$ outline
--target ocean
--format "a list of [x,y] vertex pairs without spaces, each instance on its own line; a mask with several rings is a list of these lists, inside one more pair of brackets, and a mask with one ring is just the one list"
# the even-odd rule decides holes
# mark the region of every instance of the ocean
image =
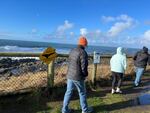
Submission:
[[[67,54],[69,53],[71,49],[75,48],[78,45],[64,44],[54,43],[40,42],[26,41],[12,40],[0,39],[0,52],[30,52],[39,53],[44,51],[47,47],[51,47],[55,48],[57,53],[63,54]],[[88,54],[92,54],[95,51],[101,54],[106,55],[104,54],[110,55],[115,54],[116,50],[116,47],[112,47],[96,46],[88,46],[86,49],[88,53]],[[125,51],[127,55],[131,55],[135,54],[136,51],[138,51],[138,49],[129,48],[125,48]]]

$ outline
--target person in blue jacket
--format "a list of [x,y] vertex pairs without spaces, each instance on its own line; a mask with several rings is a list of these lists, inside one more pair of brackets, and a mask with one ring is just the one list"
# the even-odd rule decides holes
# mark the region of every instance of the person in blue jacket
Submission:
[[117,53],[114,55],[112,57],[110,61],[110,65],[112,74],[113,81],[112,79],[112,89],[111,93],[114,94],[115,92],[118,93],[122,93],[122,90],[121,92],[120,87],[122,82],[123,76],[125,72],[127,65],[126,56],[124,52],[123,53],[123,49],[122,47],[118,47],[117,49]]

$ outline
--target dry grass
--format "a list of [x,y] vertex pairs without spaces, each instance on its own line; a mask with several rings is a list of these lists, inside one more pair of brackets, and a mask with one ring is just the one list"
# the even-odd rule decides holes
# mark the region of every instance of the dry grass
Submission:
[[[97,70],[97,77],[100,78],[106,78],[106,79],[110,78],[111,74],[110,66],[109,61],[110,59],[107,58],[107,59],[104,58],[102,63],[98,65]],[[127,69],[125,73],[126,76],[132,76],[134,72],[134,66],[132,58],[128,58],[127,62],[128,66],[127,64]]]
[[55,85],[64,85],[64,84],[66,80],[66,75],[68,67],[67,65],[62,65],[64,66],[55,67],[55,74],[54,81]]
[[21,90],[24,90],[33,88],[42,87],[46,86],[47,82],[47,73],[45,72],[39,72],[35,74],[31,73],[29,73],[26,75],[16,76],[18,77],[13,76],[9,78],[6,80],[1,80],[0,83],[0,94],[16,93],[17,92]]
[[[0,95],[3,94],[12,93],[27,89],[42,87],[46,86],[47,84],[47,72],[45,71],[43,72],[39,72],[34,74],[32,73],[28,73],[17,77],[13,76],[6,80],[1,80],[0,83]],[[109,64],[110,58],[102,58],[101,61],[101,63],[97,66],[97,70],[96,79],[99,80],[102,78],[107,79],[109,79],[111,75],[110,66]],[[64,85],[66,81],[66,77],[67,69],[68,68],[67,64],[62,64],[64,65],[55,66],[55,71],[54,82],[56,86]],[[128,58],[128,66],[125,74],[127,75],[125,76],[133,76],[134,71],[134,67],[132,58]],[[88,79],[86,80],[91,80],[93,67],[93,64],[91,63],[88,68],[89,74]],[[150,66],[147,66],[147,70],[150,70]]]
[[[102,58],[101,61],[101,63],[97,65],[97,69],[96,78],[98,80],[102,78],[106,79],[110,79],[111,75],[110,66],[109,61],[110,63],[110,58]],[[61,65],[63,66],[55,67],[56,70],[55,71],[56,76],[55,74],[55,85],[60,85],[61,83],[61,85],[65,83],[66,81],[67,65]],[[131,77],[133,76],[135,72],[134,71],[134,67],[133,60],[132,58],[128,58],[127,61],[127,69],[125,73],[125,76],[131,76]],[[91,80],[92,76],[93,64],[89,64],[88,69],[89,74],[88,79],[89,80]],[[147,70],[150,70],[150,66],[147,66]]]

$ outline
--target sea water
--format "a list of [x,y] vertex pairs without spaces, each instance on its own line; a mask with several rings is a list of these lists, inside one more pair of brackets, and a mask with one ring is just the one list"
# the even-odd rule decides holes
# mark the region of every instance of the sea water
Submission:
[[[40,53],[44,51],[47,47],[51,47],[55,48],[57,53],[63,54],[67,54],[69,53],[71,49],[75,48],[78,45],[68,44],[51,43],[44,42],[40,42],[26,41],[10,40],[8,40],[0,39],[0,52],[25,52]],[[89,45],[86,49],[88,53],[88,54],[92,54],[95,51],[101,54],[106,55],[104,54],[111,55],[116,53],[116,48],[118,47],[109,47],[99,46],[95,46]],[[125,48],[125,51],[127,55],[134,55],[138,49],[129,48]]]

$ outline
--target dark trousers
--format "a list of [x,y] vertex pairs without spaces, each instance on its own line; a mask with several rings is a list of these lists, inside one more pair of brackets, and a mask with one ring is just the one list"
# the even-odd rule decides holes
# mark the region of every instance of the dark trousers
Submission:
[[113,78],[112,83],[112,88],[115,89],[116,85],[119,89],[120,88],[122,81],[123,77],[123,73],[113,72],[112,73],[112,80]]

